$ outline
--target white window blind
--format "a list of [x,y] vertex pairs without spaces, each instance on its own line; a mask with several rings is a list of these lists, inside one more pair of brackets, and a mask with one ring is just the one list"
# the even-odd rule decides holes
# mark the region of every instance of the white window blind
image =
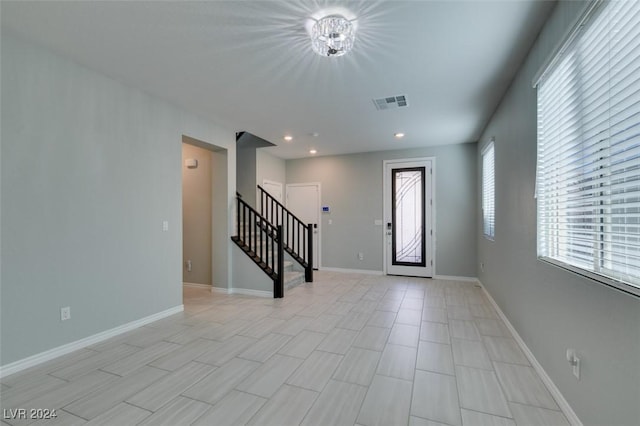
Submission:
[[482,152],[482,201],[483,223],[483,231],[485,236],[490,239],[495,239],[495,177],[494,144],[492,140]]
[[594,11],[580,32],[563,51],[538,84],[538,166],[537,197],[538,219],[538,254],[542,258],[630,293],[640,295],[640,1],[613,1],[604,3]]

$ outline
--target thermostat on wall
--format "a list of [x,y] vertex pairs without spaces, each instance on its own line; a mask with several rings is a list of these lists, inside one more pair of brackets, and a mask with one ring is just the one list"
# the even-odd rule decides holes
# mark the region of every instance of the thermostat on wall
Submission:
[[325,213],[330,213],[330,207],[328,206],[322,206],[322,212]]
[[197,159],[186,159],[185,162],[185,166],[188,168],[192,169],[197,168],[198,164],[198,163]]

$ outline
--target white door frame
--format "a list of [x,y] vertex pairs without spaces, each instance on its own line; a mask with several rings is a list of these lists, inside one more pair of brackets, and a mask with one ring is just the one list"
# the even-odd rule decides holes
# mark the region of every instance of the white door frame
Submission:
[[[322,205],[321,202],[322,199],[321,194],[321,182],[309,182],[307,183],[302,183],[286,184],[285,197],[285,206],[289,209],[288,196],[288,187],[305,186],[317,186],[317,204],[320,209]],[[317,237],[318,245],[317,252],[318,264],[314,265],[314,269],[320,270],[322,262],[321,260],[322,246],[322,216],[320,210],[318,210]]]
[[387,166],[400,163],[404,163],[430,161],[432,173],[431,176],[431,186],[430,190],[432,203],[430,207],[431,215],[431,226],[433,233],[431,237],[431,250],[433,263],[432,270],[432,277],[436,277],[436,239],[437,235],[436,230],[436,194],[435,190],[436,186],[436,157],[421,157],[417,158],[408,158],[388,160],[383,160],[382,168],[383,184],[383,202],[382,211],[383,223],[381,236],[382,240],[383,254],[383,274],[388,275],[387,267],[388,261],[387,239],[386,218],[385,206],[391,195],[391,185],[386,173]]

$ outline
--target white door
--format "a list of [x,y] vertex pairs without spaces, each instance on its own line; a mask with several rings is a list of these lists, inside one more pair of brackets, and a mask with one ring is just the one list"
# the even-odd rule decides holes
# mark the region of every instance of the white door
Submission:
[[283,199],[283,183],[265,179],[264,178],[262,188],[277,200],[282,203]]
[[[283,183],[264,179],[263,182],[262,188],[275,199],[284,205],[283,200]],[[265,196],[262,196],[258,189],[258,197],[260,198],[260,202],[263,206],[263,214],[267,220],[273,224],[279,225],[282,221],[276,210],[269,207],[271,203],[267,201]]]
[[286,184],[286,207],[305,224],[313,223],[313,265],[314,269],[318,269],[320,264],[320,235],[321,230],[320,226],[321,202],[321,198],[320,183],[309,183],[305,184]]
[[396,160],[384,162],[384,183],[383,187],[384,199],[385,261],[386,273],[390,275],[398,275],[428,277],[433,277],[433,265],[432,196],[433,192],[432,181],[433,159],[416,159],[414,160]]

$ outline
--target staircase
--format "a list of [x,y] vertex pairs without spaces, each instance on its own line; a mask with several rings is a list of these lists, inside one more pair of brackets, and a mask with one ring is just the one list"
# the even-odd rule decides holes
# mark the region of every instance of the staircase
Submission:
[[284,249],[288,255],[303,267],[305,271],[305,282],[313,282],[313,225],[304,223],[281,203],[259,185],[257,186],[260,196],[260,214],[275,224],[283,226]]
[[304,272],[295,271],[293,268],[293,262],[285,260],[284,263],[284,281],[283,285],[285,290],[288,290],[297,286],[304,282]]
[[[313,278],[312,266],[311,225],[301,226],[302,222],[276,200],[271,205],[271,216],[266,217],[244,201],[241,195],[237,194],[237,200],[236,235],[230,238],[273,280],[273,298],[280,298],[284,297],[284,290],[298,285],[303,281],[311,282]],[[285,260],[285,252],[305,268],[305,273],[293,271],[293,262]],[[266,203],[261,203],[263,213]]]

